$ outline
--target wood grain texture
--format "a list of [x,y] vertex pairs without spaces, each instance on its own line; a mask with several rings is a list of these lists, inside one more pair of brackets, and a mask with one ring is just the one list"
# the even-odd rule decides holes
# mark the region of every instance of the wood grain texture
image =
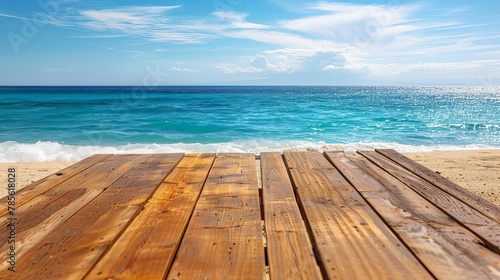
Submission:
[[[125,174],[138,163],[142,160],[141,157],[120,155],[121,156],[111,156],[101,161],[96,163],[91,167],[77,174],[33,198],[16,209],[17,226],[16,227],[16,242],[18,259],[24,259],[23,254],[35,246],[46,236],[51,232],[57,230],[57,227],[101,193],[109,186]],[[0,234],[7,234],[7,227],[3,226],[0,229]],[[2,240],[2,244],[1,248],[7,248],[7,240]],[[0,265],[0,269],[8,264],[3,262]],[[37,185],[41,187],[46,187],[43,185]],[[35,189],[32,193],[37,193]]]
[[265,275],[265,265],[259,202],[258,185],[256,171],[255,154],[221,154],[217,156],[178,251],[177,255],[166,279],[263,279]]
[[[422,171],[396,153],[388,151],[390,157],[368,151],[364,156],[330,152],[323,155],[318,152],[285,152],[284,157],[277,153],[261,153],[261,167],[257,168],[254,154],[223,154],[216,156],[207,154],[103,155],[91,157],[29,186],[20,192],[22,199],[16,211],[17,273],[2,273],[1,279],[165,279],[264,279],[266,262],[261,220],[265,218],[269,272],[272,279],[402,279],[500,279],[499,230],[495,214],[496,208],[477,208],[482,203],[457,192],[441,189],[443,181],[430,174],[420,177],[417,173]],[[0,235],[8,235],[6,224],[3,220]],[[2,251],[8,252],[6,239],[1,239]],[[259,191],[258,171],[262,171],[262,187]],[[0,262],[0,268],[6,271],[8,263]],[[403,160],[404,168],[393,160]]]
[[439,279],[494,279],[498,269],[493,263],[500,261],[497,255],[487,251],[483,246],[479,245],[481,241],[473,234],[404,184],[380,168],[364,159],[349,159],[342,153],[327,152],[328,156],[334,164],[389,225],[415,254],[426,267]]
[[305,225],[302,218],[286,168],[280,153],[261,153],[261,158],[263,193],[264,212],[267,241],[267,247],[271,279],[322,279],[321,273],[316,261]]
[[[111,156],[112,155],[93,155],[78,162],[60,171],[50,175],[27,186],[21,189],[16,192],[16,207],[19,207],[34,198],[81,172],[87,169]],[[7,213],[9,209],[1,207],[0,211],[1,221]],[[7,205],[7,197],[0,198],[0,205]]]
[[86,279],[164,279],[170,267],[208,174],[215,157],[213,154],[191,154],[185,156],[168,176],[149,200],[141,212],[88,275]]
[[317,248],[320,265],[325,275],[332,279],[418,279],[427,278],[428,274],[412,254],[394,235],[360,195],[328,161],[320,152],[285,152],[284,156],[296,188],[310,228],[314,238],[314,244]]
[[372,162],[384,170],[392,175],[432,203],[437,207],[454,219],[463,226],[476,234],[484,243],[488,249],[500,255],[500,224],[492,219],[466,204],[448,193],[437,187],[427,181],[420,178],[413,173],[403,167],[396,164],[392,161],[380,154],[375,152],[359,152]]
[[[114,182],[106,187],[103,192],[68,219],[59,225],[56,230],[52,231],[40,241],[38,245],[27,252],[19,263],[19,270],[23,272],[23,276],[27,279],[82,279],[94,265],[98,259],[120,234],[142,207],[144,203],[165,177],[181,158],[183,154],[154,154],[156,155],[139,156],[141,162],[136,162],[132,159],[128,158],[135,166]],[[93,176],[99,174],[94,172]]]
[[391,149],[380,149],[375,151],[394,161],[417,175],[433,184],[439,188],[457,198],[497,222],[500,222],[500,208],[491,203],[459,186],[442,176],[420,164]]

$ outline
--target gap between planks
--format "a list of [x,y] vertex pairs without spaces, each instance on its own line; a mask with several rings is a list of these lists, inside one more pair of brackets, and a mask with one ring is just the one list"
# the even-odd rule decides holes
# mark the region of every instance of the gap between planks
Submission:
[[270,279],[270,271],[268,254],[267,243],[267,237],[265,220],[264,213],[263,189],[262,175],[261,164],[261,155],[255,155],[255,163],[256,167],[258,188],[259,198],[259,203],[261,218],[261,223],[263,243],[264,254],[265,264],[265,279],[268,280]]

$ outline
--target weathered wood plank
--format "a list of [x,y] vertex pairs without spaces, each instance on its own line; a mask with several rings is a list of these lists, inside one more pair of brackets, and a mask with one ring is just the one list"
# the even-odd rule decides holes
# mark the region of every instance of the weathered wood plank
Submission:
[[380,149],[375,151],[394,161],[417,175],[433,184],[444,191],[452,195],[497,222],[500,222],[500,208],[478,196],[470,192],[433,171],[395,151],[391,149]]
[[[50,175],[27,186],[21,189],[16,192],[16,207],[19,207],[34,198],[81,172],[104,160],[111,155],[93,155],[78,162],[60,171]],[[7,213],[9,209],[1,207],[0,212],[0,216],[2,216],[1,221]],[[0,205],[7,205],[7,197],[0,198]]]
[[265,265],[261,223],[255,158],[254,154],[220,154],[216,158],[185,234],[181,243],[176,257],[168,275],[166,279],[263,279],[265,275]]
[[23,272],[23,276],[27,279],[82,279],[94,265],[98,259],[119,235],[143,206],[145,202],[160,183],[181,158],[183,154],[159,154],[157,155],[149,155],[134,165],[137,165],[108,187],[98,196],[41,240],[38,245],[27,252],[19,262],[19,270]]
[[280,153],[261,153],[261,161],[263,192],[264,213],[266,230],[268,255],[271,279],[322,279],[321,273],[316,261],[305,225],[302,218],[286,168]]
[[429,279],[429,274],[414,256],[394,235],[360,195],[326,159],[320,152],[284,152],[285,158],[307,219],[306,220],[313,234],[314,241],[313,246],[317,247],[320,265],[325,274],[331,279]]
[[[47,235],[52,231],[56,230],[58,226],[69,218],[98,195],[107,187],[120,178],[133,167],[142,160],[142,157],[121,155],[119,156],[111,156],[66,180],[33,198],[16,209],[16,252],[19,260],[24,259],[23,254],[34,246]],[[0,234],[6,235],[8,229],[5,225],[0,228]],[[1,248],[8,248],[7,240],[1,240],[2,244]],[[0,270],[8,264],[3,262],[0,265]],[[35,189],[32,193],[36,193]]]
[[106,254],[100,260],[86,278],[95,279],[164,279],[170,267],[201,191],[215,157],[213,154],[190,154],[185,156],[163,182],[147,203],[144,208]]
[[499,269],[493,264],[500,260],[499,256],[488,251],[483,246],[479,245],[480,241],[476,236],[453,220],[429,202],[388,173],[363,158],[359,159],[348,158],[342,153],[327,152],[328,156],[334,164],[379,214],[391,227],[429,270],[439,279],[494,279],[495,270]]
[[432,203],[437,207],[464,226],[476,234],[485,244],[489,249],[500,255],[500,224],[441,189],[424,180],[380,154],[373,152],[359,152],[366,158],[387,172],[391,174],[412,189]]

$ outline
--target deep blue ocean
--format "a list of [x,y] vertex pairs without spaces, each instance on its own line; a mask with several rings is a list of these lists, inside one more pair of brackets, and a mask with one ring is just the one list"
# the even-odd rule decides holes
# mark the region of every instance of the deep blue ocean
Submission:
[[400,151],[417,151],[447,149],[500,148],[500,87],[289,87],[285,86],[267,87],[203,87],[0,87],[0,161],[25,161],[78,160],[95,153],[204,152],[244,152],[277,151],[288,149],[352,150],[357,149],[394,148]]

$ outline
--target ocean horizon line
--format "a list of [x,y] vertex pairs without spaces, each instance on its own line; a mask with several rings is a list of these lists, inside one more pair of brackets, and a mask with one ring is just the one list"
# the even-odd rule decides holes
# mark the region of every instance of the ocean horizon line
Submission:
[[338,88],[347,87],[361,87],[374,88],[385,87],[389,88],[391,87],[402,88],[409,87],[407,88],[420,87],[425,88],[436,87],[440,87],[444,88],[448,87],[452,88],[457,87],[471,87],[479,88],[483,87],[500,88],[500,85],[484,85],[472,84],[468,85],[464,84],[446,85],[431,85],[433,84],[425,85],[332,85],[310,84],[298,85],[300,84],[229,84],[183,84],[161,85],[142,85],[138,84],[122,85],[74,85],[19,85],[0,85],[0,88],[15,87],[23,87],[27,88],[38,87],[43,87],[47,88],[54,87],[72,87],[76,88],[87,87],[142,87],[151,88],[174,87],[340,87]]

